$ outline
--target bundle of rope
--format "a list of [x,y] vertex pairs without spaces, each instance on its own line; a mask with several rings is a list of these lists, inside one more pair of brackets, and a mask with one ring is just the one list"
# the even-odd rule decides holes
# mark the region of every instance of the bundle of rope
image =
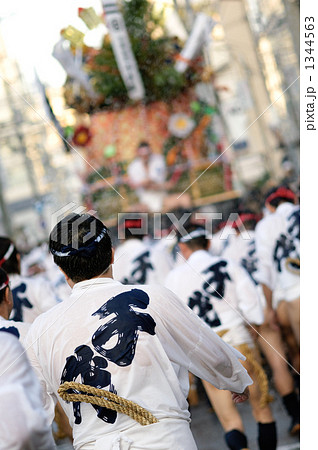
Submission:
[[299,258],[295,258],[287,257],[285,263],[286,269],[290,272],[296,274],[296,275],[300,275],[300,260]]
[[266,405],[274,400],[273,396],[269,392],[268,380],[265,372],[263,368],[256,359],[254,352],[252,348],[250,348],[248,344],[242,344],[236,347],[246,358],[247,363],[250,365],[250,374],[257,380],[261,394],[259,403],[261,408],[264,408]]
[[[84,402],[100,406],[128,415],[143,426],[159,422],[148,410],[135,403],[103,389],[99,389],[91,386],[75,382],[65,382],[58,388],[58,393],[62,399],[68,402]],[[68,392],[71,390],[75,390],[79,392]]]
[[[263,368],[257,360],[255,354],[254,349],[247,344],[241,344],[234,347],[246,357],[246,361],[250,367],[249,371],[251,376],[257,380],[259,387],[261,393],[259,402],[261,408],[265,407],[269,403],[273,401],[273,397],[269,393],[268,379]],[[217,333],[221,338],[230,330],[225,329]]]

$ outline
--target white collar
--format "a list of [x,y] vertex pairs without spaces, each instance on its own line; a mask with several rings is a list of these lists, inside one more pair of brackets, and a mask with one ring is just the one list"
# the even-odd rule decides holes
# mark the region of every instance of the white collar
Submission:
[[206,250],[201,249],[203,250],[198,250],[192,253],[188,259],[187,262],[191,264],[192,265],[196,265],[196,263],[205,259],[209,261],[219,258],[215,257],[212,255]]
[[276,212],[279,214],[283,214],[294,208],[295,205],[293,203],[287,202],[285,202],[281,204],[276,208]]
[[112,278],[106,277],[98,277],[82,281],[75,284],[72,289],[72,293],[75,292],[85,289],[91,286],[110,285],[121,285],[121,283],[117,281]]

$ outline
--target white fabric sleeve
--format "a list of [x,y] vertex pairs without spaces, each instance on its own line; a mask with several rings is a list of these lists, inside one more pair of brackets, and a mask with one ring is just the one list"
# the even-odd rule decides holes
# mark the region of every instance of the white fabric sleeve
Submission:
[[274,289],[273,268],[273,263],[271,251],[271,248],[269,244],[269,231],[266,226],[265,222],[260,221],[257,225],[255,229],[255,242],[257,262],[257,270],[255,273],[255,278],[259,283],[267,285],[272,291]]
[[38,381],[30,366],[29,362],[23,348],[17,338],[8,333],[2,332],[0,338],[0,402],[1,406],[0,413],[0,427],[1,443],[0,447],[4,449],[17,450],[29,448],[40,450],[52,450],[56,448],[49,423],[41,403],[41,393]]
[[40,383],[41,388],[41,392],[42,404],[46,413],[48,417],[49,422],[52,423],[54,419],[55,413],[55,406],[57,401],[56,397],[53,392],[49,385],[48,381],[44,378],[40,363],[38,357],[38,345],[37,336],[34,332],[36,325],[36,320],[31,326],[29,331],[25,339],[24,343],[29,361]]
[[168,251],[161,248],[157,249],[155,245],[151,250],[150,255],[150,259],[152,263],[155,270],[156,277],[158,281],[158,284],[164,284],[167,274],[172,271],[173,265],[173,261],[171,256]]
[[42,314],[58,304],[59,302],[58,298],[55,292],[54,288],[50,282],[44,279],[40,279],[42,280],[37,280],[35,287],[37,288],[38,306]]
[[129,180],[133,183],[139,183],[140,181],[144,181],[144,176],[141,176],[140,167],[141,165],[138,160],[133,160],[129,165],[127,169],[127,173]]
[[164,284],[164,286],[170,290],[177,295],[178,291],[178,282],[177,278],[179,278],[175,276],[175,272],[173,269],[167,276],[165,279]]
[[152,176],[151,177],[155,182],[160,183],[164,183],[166,179],[167,173],[165,160],[163,156],[159,154],[155,155],[155,163],[154,161],[156,171],[151,171]]
[[235,285],[236,294],[238,299],[238,303],[239,309],[242,313],[244,317],[248,322],[252,324],[261,325],[264,321],[264,316],[261,304],[261,301],[257,287],[250,277],[247,271],[243,268],[235,264],[233,264],[235,279],[233,280]]
[[153,310],[151,301],[149,307],[157,324],[156,332],[170,360],[185,368],[197,376],[209,382],[219,389],[227,389],[241,394],[249,384],[253,383],[247,372],[239,361],[246,359],[236,350],[227,344],[202,320],[196,314],[168,289],[157,286],[156,291],[156,304]]

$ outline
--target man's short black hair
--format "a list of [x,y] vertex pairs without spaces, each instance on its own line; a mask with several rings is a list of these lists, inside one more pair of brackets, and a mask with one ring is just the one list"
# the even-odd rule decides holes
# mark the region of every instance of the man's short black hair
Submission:
[[[243,225],[246,230],[254,230],[258,221],[260,218],[253,210],[246,208],[240,207],[238,211],[239,216],[242,218]],[[239,221],[237,221],[237,225],[241,225]],[[236,227],[239,228],[239,226]]]
[[[197,224],[191,223],[184,227],[186,233],[180,233],[178,237],[178,242],[182,242],[186,244],[192,251],[201,249],[206,250],[207,250],[209,245],[209,239],[208,239],[206,231],[203,226]],[[197,237],[194,237],[188,240],[183,241],[183,239],[188,235],[192,235],[190,234],[195,231],[202,231],[202,235]]]
[[8,251],[11,245],[13,245],[13,249],[9,256],[1,263],[1,267],[6,273],[11,274],[20,274],[20,263],[18,257],[19,252],[17,250],[13,242],[10,238],[6,237],[0,237],[0,262],[4,258]]
[[137,148],[146,147],[150,147],[150,146],[149,142],[145,141],[140,141]]
[[67,216],[56,225],[51,232],[49,242],[49,250],[53,255],[54,261],[72,281],[76,283],[96,277],[105,273],[111,264],[112,254],[112,243],[107,229],[101,221],[93,216],[88,214],[78,214],[72,213]]

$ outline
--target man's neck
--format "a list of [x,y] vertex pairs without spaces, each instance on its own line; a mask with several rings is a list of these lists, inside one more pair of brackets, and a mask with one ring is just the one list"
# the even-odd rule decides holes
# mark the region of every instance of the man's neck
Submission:
[[[104,273],[86,280],[82,280],[82,281],[95,280],[93,279],[108,278],[113,279],[112,266],[110,266],[108,270]],[[69,277],[66,281],[72,289],[77,282],[75,282],[71,279]]]
[[3,319],[9,320],[9,315],[10,315],[8,311],[7,312],[7,308],[5,308],[5,305],[2,305],[0,308],[0,317],[5,318]]

